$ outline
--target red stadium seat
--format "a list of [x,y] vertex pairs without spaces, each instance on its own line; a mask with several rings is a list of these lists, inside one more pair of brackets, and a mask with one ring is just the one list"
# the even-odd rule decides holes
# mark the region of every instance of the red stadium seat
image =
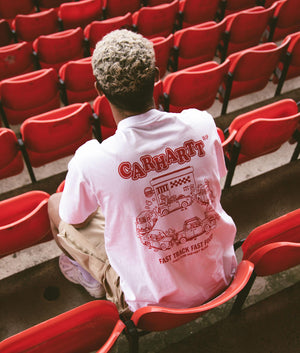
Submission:
[[127,14],[128,12],[133,13],[139,10],[141,6],[141,4],[140,0],[106,0],[106,4],[104,8],[104,17],[107,18],[111,18],[119,16],[123,16]]
[[102,15],[102,0],[82,0],[77,2],[62,3],[58,10],[58,15],[62,22],[63,29],[69,29],[79,27],[85,28],[83,27],[87,26],[91,22],[96,20],[100,20]]
[[215,20],[220,0],[182,0],[180,3],[180,17],[181,27],[184,28],[206,22]]
[[259,6],[242,11],[229,15],[225,18],[226,24],[226,28],[221,45],[222,61],[229,55],[233,53],[259,44],[268,25],[275,11],[276,3],[273,6],[266,9],[263,7]]
[[60,32],[55,33],[45,36],[43,35],[37,38],[33,43],[33,48],[36,53],[41,68],[48,68],[52,67],[58,72],[60,67],[65,63],[71,60],[76,60],[85,57],[84,37],[82,28],[79,27],[75,29],[71,29]]
[[14,132],[10,129],[4,128],[0,128],[0,148],[1,152],[0,157],[0,179],[3,179],[12,176],[16,175],[22,172],[24,168],[24,164],[21,151],[19,147],[18,140]]
[[52,234],[50,228],[50,223],[47,209],[49,194],[45,192],[35,190],[4,200],[0,202],[0,257],[2,257],[20,250],[24,249],[41,242],[47,241],[52,239]]
[[209,61],[213,60],[219,43],[221,38],[221,36],[225,29],[225,22],[224,20],[218,23],[211,21],[201,24],[189,27],[175,32],[174,35],[174,71],[182,69]]
[[227,16],[230,14],[254,7],[257,5],[257,0],[221,0],[220,3],[220,17],[222,18]]
[[230,62],[227,59],[224,63],[218,64],[217,62],[211,61],[187,68],[170,74],[163,80],[164,94],[164,107],[165,111],[178,112],[188,108],[196,108],[201,110],[205,110],[212,106],[216,98],[219,87],[228,71]]
[[293,135],[299,140],[291,160],[298,159],[300,142],[299,131],[296,135],[297,125],[300,121],[300,114],[296,102],[291,99],[285,99],[280,101],[270,104],[238,116],[233,120],[228,129],[229,135],[227,139],[222,143],[226,158],[228,171],[224,187],[229,188],[231,184],[236,166],[247,161],[267,154],[275,151],[280,148],[282,144],[290,140]]
[[[245,286],[250,278],[253,271],[253,264],[250,262],[245,260],[240,263],[237,269],[234,279],[226,289],[216,297],[197,307],[177,309],[167,308],[156,306],[149,306],[140,308],[133,313],[131,320],[125,323],[128,327],[127,331],[129,335],[130,352],[138,352],[139,341],[139,337],[146,333],[164,331],[172,329],[183,325],[194,320],[215,308],[226,303],[241,291]],[[110,336],[113,344],[115,340],[114,336]],[[100,349],[96,353],[104,353],[105,351]]]
[[95,81],[95,76],[94,78],[91,62],[91,56],[86,58],[81,59],[74,61],[70,61],[64,64],[59,70],[60,82],[62,86],[63,93],[63,100],[65,105],[76,103],[81,103],[94,100],[97,96],[97,92],[94,85]]
[[36,7],[35,9],[34,1],[30,0],[13,0],[15,1],[0,0],[0,18],[2,18],[6,19],[10,22],[19,14],[27,14],[31,13],[36,12]]
[[273,81],[276,85],[278,83],[275,95],[280,95],[283,85],[285,81],[295,77],[300,76],[300,31],[290,35],[290,43],[287,50],[286,54],[283,59],[278,65],[275,71],[275,75]]
[[117,338],[125,328],[124,324],[119,318],[118,310],[114,304],[105,300],[98,300],[83,304],[73,309],[42,322],[0,342],[0,349],[2,353],[25,352],[72,353],[87,353],[98,350],[102,346],[101,353],[109,352]]
[[14,36],[9,24],[5,19],[0,19],[0,47],[8,45],[14,42]]
[[59,159],[74,154],[77,148],[87,141],[93,138],[92,134],[93,130],[93,114],[92,109],[89,103],[77,103],[64,107],[60,108],[29,118],[21,125],[20,130],[23,142],[29,158],[32,167],[38,167]]
[[18,43],[7,45],[9,46],[0,47],[0,80],[30,72],[35,70],[35,62],[32,50],[31,44],[27,42]]
[[274,13],[272,25],[270,26],[268,40],[277,41],[284,38],[289,34],[300,31],[300,8],[298,0],[285,0],[283,1],[278,1],[275,12]]
[[151,39],[154,45],[155,55],[156,61],[156,65],[159,69],[159,73],[161,78],[166,74],[168,67],[171,54],[171,52],[173,45],[173,34],[170,34],[167,38],[163,37],[156,37]]
[[22,123],[26,119],[32,116],[60,107],[60,100],[58,84],[58,78],[55,69],[48,69],[40,70],[17,76],[3,80],[0,85],[0,98],[2,109],[2,119],[8,128],[10,124],[14,125]]
[[36,0],[37,6],[39,11],[44,11],[51,8],[55,8],[56,11],[58,11],[59,6],[63,3],[71,2],[75,0]]
[[279,47],[274,43],[267,43],[257,46],[232,54],[228,58],[230,61],[230,66],[228,74],[224,83],[220,89],[219,101],[223,102],[222,110],[222,114],[226,114],[228,104],[231,99],[262,90],[267,86],[272,74],[280,60],[284,54],[289,44],[290,39],[288,37]]
[[90,49],[90,53],[92,54],[98,41],[100,41],[103,37],[105,35],[114,30],[119,29],[126,29],[130,30],[132,27],[132,15],[129,11],[125,16],[119,16],[112,18],[100,21],[94,21],[85,27],[84,32],[84,37],[88,40]]
[[56,11],[52,8],[53,9],[45,10],[45,11],[32,14],[24,15],[18,14],[12,22],[12,26],[16,33],[16,35],[19,41],[24,41],[31,42],[41,35],[46,35],[57,32],[60,30],[58,19]]
[[254,270],[251,279],[244,288],[238,295],[232,309],[232,313],[238,313],[241,309],[255,280],[256,276],[267,276],[279,273],[300,264],[300,209],[297,209],[262,225],[252,230],[242,244],[243,260],[247,260],[252,262],[254,266]]
[[161,37],[166,37],[173,33],[176,25],[179,11],[179,0],[175,0],[171,3],[165,4],[152,7],[144,7],[139,10],[133,14],[133,25],[137,32],[140,33],[147,38]]

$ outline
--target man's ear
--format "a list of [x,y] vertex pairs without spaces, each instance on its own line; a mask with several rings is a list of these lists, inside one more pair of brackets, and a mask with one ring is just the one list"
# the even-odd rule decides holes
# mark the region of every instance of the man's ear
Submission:
[[160,74],[159,69],[158,67],[155,67],[155,82],[158,82],[160,78]]
[[95,83],[94,83],[96,91],[98,92],[99,96],[103,96],[104,94],[98,82],[99,81],[95,81]]

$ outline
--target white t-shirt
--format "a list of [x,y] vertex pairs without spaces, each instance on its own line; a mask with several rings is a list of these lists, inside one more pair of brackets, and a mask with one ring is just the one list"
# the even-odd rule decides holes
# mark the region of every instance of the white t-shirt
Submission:
[[214,121],[208,113],[194,109],[189,109],[179,113],[167,113],[152,109],[144,114],[127,118],[119,122],[116,134],[100,143],[95,140],[89,141],[79,148],[70,163],[60,207],[60,215],[63,220],[72,224],[82,223],[99,205],[106,219],[105,234],[105,245],[109,260],[112,266],[120,276],[120,283],[127,302],[132,311],[147,305],[157,305],[176,308],[189,307],[199,305],[224,289],[229,284],[236,270],[236,259],[233,248],[233,244],[236,230],[233,220],[225,213],[220,204],[221,189],[219,181],[226,173],[223,152]]

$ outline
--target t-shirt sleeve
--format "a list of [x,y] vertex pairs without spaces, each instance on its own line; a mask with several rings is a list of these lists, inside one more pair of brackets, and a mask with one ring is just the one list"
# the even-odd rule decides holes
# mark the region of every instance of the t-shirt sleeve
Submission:
[[89,183],[86,179],[83,174],[82,168],[78,165],[78,161],[75,155],[69,163],[68,168],[68,172],[65,181],[65,185],[60,204],[59,209],[59,213],[62,220],[70,224],[78,224],[84,222],[88,217],[91,214],[97,209],[98,205],[96,197]]

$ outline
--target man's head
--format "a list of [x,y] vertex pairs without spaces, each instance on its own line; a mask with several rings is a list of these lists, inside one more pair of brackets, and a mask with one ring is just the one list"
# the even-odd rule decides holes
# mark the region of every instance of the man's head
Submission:
[[119,109],[137,113],[142,112],[148,107],[152,105],[153,98],[153,90],[156,72],[155,61],[155,54],[152,43],[141,35],[124,29],[111,32],[98,42],[92,57],[92,61],[93,71],[97,81],[97,85],[111,103]]

